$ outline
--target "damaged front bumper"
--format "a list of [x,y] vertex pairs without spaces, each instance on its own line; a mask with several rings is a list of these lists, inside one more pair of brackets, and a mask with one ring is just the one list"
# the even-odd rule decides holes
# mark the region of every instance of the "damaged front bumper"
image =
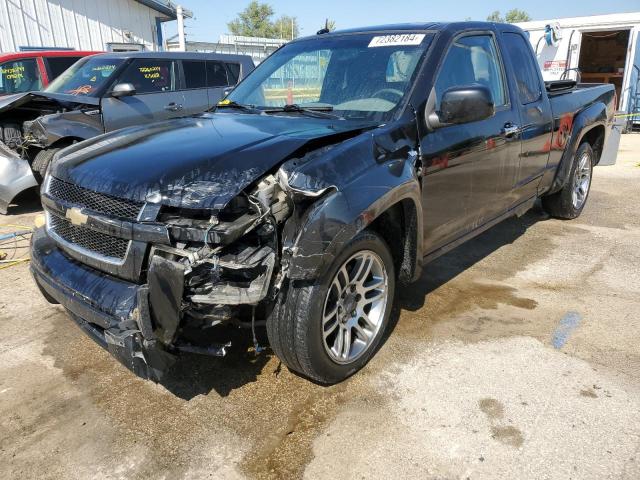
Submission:
[[179,313],[182,290],[180,272],[176,271],[171,263],[160,259],[155,262],[149,278],[150,284],[139,285],[108,275],[69,258],[47,234],[43,227],[35,231],[32,237],[31,271],[38,287],[49,302],[60,304],[66,308],[77,325],[97,343],[108,351],[125,366],[139,377],[158,382],[177,359],[181,351],[224,357],[228,344],[209,344],[205,347],[179,342],[172,342],[180,323]]
[[22,158],[6,146],[4,143],[0,142],[0,213],[6,214],[10,203],[18,194],[28,189],[38,185],[28,161]]
[[35,231],[32,237],[32,248],[31,271],[38,286],[46,298],[52,303],[59,303],[67,309],[76,323],[95,341],[109,352],[134,373],[142,378],[158,381],[175,360],[175,356],[156,341],[145,338],[143,331],[153,332],[148,304],[148,287],[127,282],[94,270],[67,257],[46,233],[43,227]]

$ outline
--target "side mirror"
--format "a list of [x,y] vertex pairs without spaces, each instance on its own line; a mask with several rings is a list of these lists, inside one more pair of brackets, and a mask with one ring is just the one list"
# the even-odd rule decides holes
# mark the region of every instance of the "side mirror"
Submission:
[[113,88],[111,94],[112,97],[118,98],[135,95],[136,90],[133,84],[129,83],[117,83]]
[[445,91],[442,97],[439,111],[431,113],[427,115],[427,123],[432,128],[436,128],[447,125],[454,124],[462,124],[481,120],[492,117],[495,113],[495,109],[491,92],[487,87],[480,85],[472,85],[468,86],[453,87]]
[[233,90],[236,87],[230,86],[232,87],[227,87],[223,90],[222,97],[222,98],[226,98]]

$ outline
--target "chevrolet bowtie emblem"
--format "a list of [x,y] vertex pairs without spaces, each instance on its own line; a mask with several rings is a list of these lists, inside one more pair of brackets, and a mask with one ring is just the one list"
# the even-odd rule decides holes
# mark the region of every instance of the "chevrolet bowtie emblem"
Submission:
[[67,219],[69,219],[73,225],[82,225],[86,223],[88,218],[87,215],[83,214],[79,208],[74,207],[67,210],[65,215]]

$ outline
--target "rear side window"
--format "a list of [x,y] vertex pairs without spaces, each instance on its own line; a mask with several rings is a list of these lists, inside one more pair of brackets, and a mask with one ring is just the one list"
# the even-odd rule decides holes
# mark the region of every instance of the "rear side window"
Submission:
[[207,83],[208,87],[224,87],[230,85],[227,76],[227,70],[222,62],[212,61],[207,61]]
[[21,59],[23,60],[9,61],[0,64],[0,94],[6,94],[19,93],[40,90],[42,86],[41,78],[36,59]]
[[50,57],[45,59],[45,61],[50,81],[58,77],[65,71],[80,59],[82,57]]
[[226,64],[228,71],[230,84],[235,85],[238,83],[240,75],[240,64],[234,63],[228,63]]
[[171,60],[157,59],[134,59],[129,65],[119,79],[119,83],[129,83],[133,84],[136,90],[136,94],[169,92],[175,90],[175,62]]
[[533,60],[528,42],[520,35],[515,33],[505,33],[503,37],[506,50],[514,70],[515,76],[517,83],[520,102],[526,104],[534,102],[540,99],[542,94],[541,84],[538,73],[538,67]]
[[206,77],[206,65],[204,61],[197,61],[183,60],[182,62],[185,81],[185,87],[188,89],[195,89],[204,88],[207,86]]
[[507,104],[507,98],[503,73],[495,42],[491,35],[473,35],[461,37],[456,39],[449,50],[438,75],[435,86],[438,100],[442,98],[443,93],[450,88],[478,84],[488,87],[491,92],[495,106],[502,106]]

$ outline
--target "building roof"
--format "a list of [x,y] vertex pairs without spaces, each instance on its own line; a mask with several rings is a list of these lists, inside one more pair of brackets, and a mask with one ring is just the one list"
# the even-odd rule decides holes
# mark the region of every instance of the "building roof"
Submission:
[[[135,0],[135,1],[161,13],[170,19],[175,20],[177,17],[177,12],[176,5],[170,0]],[[192,18],[194,14],[189,10],[183,8],[183,13],[185,17]]]
[[623,13],[600,15],[584,16],[580,17],[560,18],[517,23],[516,25],[525,30],[537,30],[544,29],[547,24],[558,22],[564,28],[577,28],[594,27],[630,25],[640,24],[640,12]]

